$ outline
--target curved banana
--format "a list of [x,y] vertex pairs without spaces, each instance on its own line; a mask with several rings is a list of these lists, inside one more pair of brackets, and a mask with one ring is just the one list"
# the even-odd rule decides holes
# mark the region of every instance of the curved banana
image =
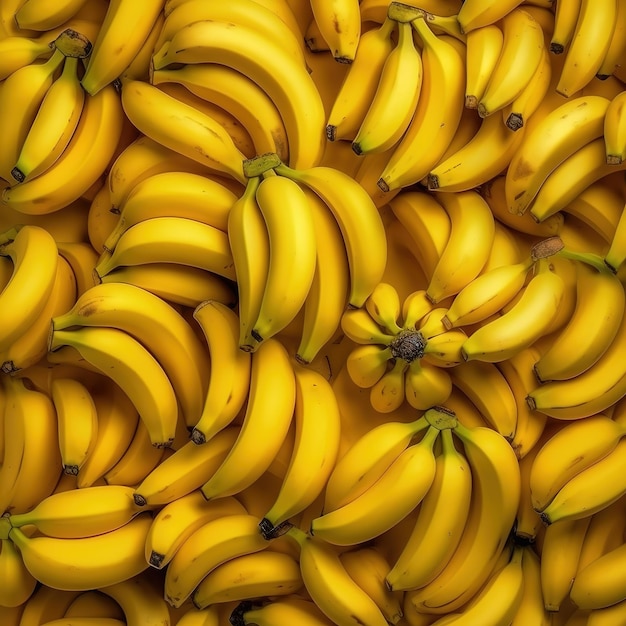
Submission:
[[574,0],[571,2],[562,2],[556,6],[554,28],[550,43],[550,52],[554,54],[562,54],[568,47],[572,39],[576,26],[580,12],[581,4],[581,0]]
[[86,98],[82,113],[76,129],[64,152],[45,172],[34,178],[4,190],[1,200],[17,211],[32,215],[40,215],[60,210],[83,195],[103,174],[115,152],[122,130],[124,115],[119,96],[112,86],[108,86],[94,96]]
[[450,429],[446,429],[442,431],[442,452],[436,458],[435,478],[431,487],[422,501],[415,524],[399,556],[386,575],[386,582],[392,590],[405,590],[422,587],[432,581],[443,569],[458,545],[468,516],[472,491],[472,476],[470,466],[466,459],[455,447]]
[[410,364],[405,376],[404,387],[404,394],[409,405],[418,410],[425,410],[431,407],[444,404],[452,392],[453,387],[451,377],[445,369],[431,364],[425,358],[421,360],[417,359]]
[[452,194],[441,194],[439,200],[450,217],[451,227],[450,236],[429,281],[426,293],[433,303],[437,303],[449,296],[456,294],[479,274],[486,262],[493,242],[495,229],[493,216],[489,207],[482,197],[475,190]]
[[201,413],[208,383],[209,361],[206,349],[189,323],[168,304],[150,292],[130,284],[110,283],[97,285],[85,292],[64,314],[53,318],[52,325],[53,332],[78,326],[87,327],[107,327],[119,329],[130,335],[146,347],[164,369],[175,391],[185,420],[188,425],[195,424]]
[[[249,486],[267,470],[286,437],[294,413],[296,390],[294,370],[286,349],[277,339],[269,339],[262,343],[252,356],[250,386],[250,391],[242,424],[237,438],[221,464],[200,488],[207,499],[236,494]],[[268,433],[266,418],[268,414],[272,415],[272,430]]]
[[510,212],[520,214],[525,212],[550,174],[555,168],[587,143],[601,136],[609,100],[600,96],[581,96],[556,107],[526,134],[513,158],[507,171],[505,190]]
[[491,0],[484,2],[477,0],[471,0],[463,3],[458,13],[457,18],[463,32],[468,33],[474,30],[494,23],[500,20],[514,10],[517,6],[521,4],[521,0],[515,0],[497,1]]
[[514,8],[502,18],[501,25],[503,36],[503,44],[497,61],[477,107],[480,116],[485,117],[499,111],[516,99],[531,80],[542,59],[544,47],[544,35],[540,24],[527,12],[520,8]]
[[[420,441],[401,452],[375,483],[360,495],[347,504],[314,519],[311,524],[311,531],[313,535],[335,545],[353,545],[367,541],[379,536],[394,526],[410,513],[423,499],[429,490],[434,480],[436,466],[433,445],[441,430],[431,425]],[[380,500],[384,496],[389,505],[384,511],[380,510]]]
[[413,438],[428,427],[428,423],[425,419],[419,418],[413,422],[408,423],[393,421],[386,422],[370,429],[352,444],[338,459],[327,481],[324,496],[324,512],[336,510],[351,502],[371,488],[388,469],[397,457],[409,447]]
[[52,330],[49,347],[53,351],[65,345],[69,345],[78,350],[83,358],[103,372],[121,387],[136,407],[141,418],[149,429],[152,443],[156,446],[170,446],[174,438],[176,424],[178,417],[178,405],[172,385],[160,364],[142,344],[124,331],[111,327],[91,328],[86,326],[73,330]]
[[626,159],[626,94],[622,92],[609,101],[604,120],[603,134],[605,141],[607,163],[619,165]]
[[204,405],[199,417],[193,425],[191,437],[195,444],[203,444],[223,428],[230,424],[240,411],[248,397],[250,384],[251,354],[239,349],[239,335],[240,319],[234,311],[220,302],[208,301],[194,308],[193,317],[198,323],[207,341],[211,362],[220,365],[210,368],[208,387],[204,400]]
[[413,116],[404,135],[394,150],[381,175],[378,184],[385,192],[420,182],[440,160],[448,148],[459,125],[463,108],[463,90],[465,83],[465,73],[464,60],[455,47],[433,33],[424,19],[415,19],[412,24],[423,44],[423,49],[421,53],[423,68],[423,79],[419,99]]
[[361,16],[358,0],[342,0],[338,2],[328,3],[322,0],[313,0],[311,8],[315,21],[335,60],[341,63],[350,63],[354,60],[360,39],[361,31]]
[[508,442],[493,429],[484,427],[466,428],[459,424],[452,431],[462,439],[464,453],[469,462],[472,473],[472,498],[468,519],[459,544],[451,558],[440,574],[430,583],[415,591],[411,601],[418,611],[441,614],[455,611],[468,602],[486,582],[504,547],[514,522],[520,495],[520,481],[518,460]]
[[[616,26],[617,4],[614,0],[603,0],[599,3],[592,4],[589,0],[581,0],[580,8],[572,38],[565,54],[564,64],[555,91],[568,98],[584,87],[593,79],[600,68],[610,46],[612,34]],[[588,41],[596,41],[597,45],[589,50]]]
[[64,539],[42,536],[28,537],[18,528],[11,528],[10,538],[19,549],[27,569],[42,583],[56,589],[67,590],[87,590],[114,584],[138,574],[148,567],[144,559],[143,548],[146,534],[150,526],[151,518],[150,514],[141,514],[126,524],[115,530],[91,537],[72,539]]
[[[217,120],[168,94],[160,88],[141,81],[128,80],[123,83],[121,102],[127,117],[140,131],[165,146],[201,163],[210,169],[227,175],[242,183],[245,181],[242,168],[245,157],[235,145],[232,138]],[[162,115],[156,117],[151,113],[156,110],[162,111]]]
[[[37,587],[27,602],[20,608],[22,609],[21,618],[26,625],[29,622],[42,624],[52,620],[62,618],[65,613],[74,600],[80,595],[80,591],[63,591],[42,585]],[[10,622],[11,626],[19,626],[20,622],[19,616],[15,623]]]
[[155,85],[170,82],[176,82],[186,87],[190,92],[231,112],[250,134],[257,154],[277,153],[283,162],[289,159],[289,144],[285,128],[279,110],[266,93],[255,83],[245,75],[227,66],[209,63],[205,64],[186,64],[178,69],[165,68],[153,71],[150,82]]
[[415,45],[411,23],[398,23],[398,43],[389,54],[382,68],[377,88],[363,120],[352,143],[353,150],[359,155],[385,151],[395,145],[406,131],[415,112],[422,86],[423,74],[422,57]]
[[140,8],[136,5],[130,5],[120,0],[114,0],[109,3],[101,28],[95,41],[81,83],[86,92],[93,96],[120,76],[136,55],[140,51],[144,41],[148,38],[163,4],[162,0],[150,0]]
[[297,592],[303,584],[299,565],[293,557],[286,553],[267,550],[242,555],[229,560],[210,571],[197,586],[192,595],[193,604],[200,609],[207,608],[214,604],[260,597],[279,597]]
[[236,289],[231,282],[209,271],[191,266],[164,262],[157,262],[131,266],[123,266],[100,278],[102,284],[117,283],[127,283],[148,291],[161,298],[170,302],[184,306],[194,308],[204,301],[213,300],[221,302],[229,306],[235,306],[237,299]]
[[32,595],[38,582],[25,566],[24,562],[16,545],[10,539],[2,539],[0,542],[0,575],[2,576],[3,584],[0,594],[0,599],[3,607],[16,607],[25,604]]
[[[98,254],[91,243],[80,241],[71,241],[65,242],[57,241],[59,255],[67,261],[74,275],[76,292],[74,300],[81,295],[91,287],[95,286],[95,282],[93,272],[98,259]],[[64,307],[64,312],[71,307]]]
[[359,623],[365,626],[385,626],[387,621],[374,601],[349,575],[335,550],[325,542],[319,540],[296,527],[291,527],[287,534],[298,543],[300,550],[299,560],[302,578],[307,591],[319,609],[335,624]]
[[226,231],[229,211],[238,197],[215,178],[184,171],[161,172],[140,181],[134,186],[121,206],[116,210],[119,214],[119,221],[104,242],[104,249],[112,252],[123,233],[129,228],[140,222],[157,217],[179,217],[196,220]]
[[136,224],[123,233],[112,253],[102,255],[95,269],[98,276],[102,277],[122,266],[142,265],[150,263],[170,263],[187,265],[208,271],[231,280],[236,280],[227,233],[215,227],[193,219],[178,217],[155,217]]
[[172,502],[197,489],[211,476],[223,461],[238,436],[238,429],[234,427],[227,427],[202,446],[197,445],[191,441],[187,442],[153,469],[135,489],[134,498],[136,503],[140,506],[149,506],[166,504]]
[[295,594],[284,598],[278,598],[261,606],[242,604],[240,613],[242,625],[273,626],[280,624],[296,623],[302,626],[332,626],[332,622],[326,617],[312,600],[306,600]]
[[23,36],[8,36],[0,40],[0,53],[2,60],[0,63],[0,80],[4,80],[14,72],[33,63],[37,60],[44,57],[48,58],[54,51],[53,37],[50,37],[49,33],[45,32],[39,36],[31,38]]
[[311,209],[315,231],[316,251],[316,264],[312,282],[303,306],[303,323],[301,336],[295,358],[301,364],[310,364],[336,334],[340,326],[342,316],[346,308],[350,278],[348,260],[343,238],[338,223],[322,199],[307,187],[303,187],[304,191]]
[[[249,76],[266,91],[281,112],[289,141],[289,162],[292,167],[307,168],[316,165],[322,157],[325,121],[325,114],[321,98],[312,79],[298,59],[292,57],[276,42],[269,40],[261,33],[241,25],[222,22],[200,21],[180,29],[167,44],[155,52],[153,59],[154,68],[158,70],[174,63],[207,63],[218,62]],[[266,52],[261,58],[257,51],[262,49]]]
[[401,313],[401,305],[399,296],[394,286],[388,283],[380,282],[375,288],[366,301],[364,306],[374,321],[391,334],[397,334],[403,329],[397,324]]
[[501,53],[504,38],[502,29],[495,23],[471,30],[466,35],[466,63],[465,96],[464,104],[466,108],[477,109],[480,101]]
[[279,492],[275,500],[259,524],[262,533],[271,535],[271,531],[290,518],[305,510],[322,492],[335,465],[340,443],[340,412],[333,388],[323,376],[315,371],[302,367],[295,367],[296,396],[294,417],[295,421],[295,441],[290,461]]
[[532,623],[538,626],[550,626],[552,619],[551,614],[545,609],[543,599],[541,584],[541,578],[540,559],[532,546],[525,546],[523,549],[522,559],[523,591],[522,599],[513,619],[511,626],[521,626]]
[[265,174],[256,191],[256,199],[265,223],[269,240],[269,252],[268,271],[258,313],[253,323],[250,333],[255,342],[249,349],[256,349],[259,344],[283,330],[296,316],[303,305],[313,280],[316,262],[316,245],[313,218],[308,200],[298,183],[290,178],[278,175],[270,171]]
[[90,392],[81,381],[70,378],[60,378],[52,381],[51,386],[51,395],[57,415],[58,425],[58,439],[64,472],[68,474],[78,474],[79,470],[93,450],[96,442],[98,424],[96,407]]
[[386,235],[380,213],[366,191],[350,177],[337,169],[321,166],[296,170],[282,164],[275,168],[277,174],[288,177],[310,188],[325,202],[337,221],[344,239],[350,270],[350,288],[348,302],[351,307],[360,307],[381,280],[384,273],[387,257]]
[[516,132],[511,131],[502,121],[501,116],[497,115],[492,115],[483,119],[477,132],[468,143],[461,147],[456,152],[437,164],[428,174],[428,189],[449,192],[471,190],[485,183],[506,170],[522,139],[525,132],[524,127]]
[[180,547],[193,532],[209,521],[229,515],[245,514],[247,509],[234,498],[230,497],[207,501],[200,491],[196,489],[166,504],[158,512],[154,518],[146,539],[145,554],[146,561],[154,568],[163,569],[171,560]]
[[393,49],[393,43],[391,36],[396,27],[396,22],[386,17],[384,22],[378,27],[361,34],[353,61],[350,65],[338,90],[327,118],[326,136],[329,141],[346,140],[353,141],[361,125],[376,91],[385,61]]
[[264,550],[268,546],[267,542],[258,531],[258,520],[255,516],[247,514],[235,514],[222,516],[207,522],[192,533],[182,544],[174,555],[166,570],[164,584],[164,592],[167,603],[176,608],[180,607],[193,592],[203,578],[220,565],[236,557]]

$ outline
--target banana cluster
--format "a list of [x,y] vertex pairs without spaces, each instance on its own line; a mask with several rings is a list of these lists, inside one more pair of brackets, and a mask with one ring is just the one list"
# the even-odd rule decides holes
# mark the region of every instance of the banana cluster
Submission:
[[10,626],[387,626],[600,626],[626,623],[626,290],[626,1],[552,0],[333,0],[144,0],[3,0],[0,9],[0,624]]

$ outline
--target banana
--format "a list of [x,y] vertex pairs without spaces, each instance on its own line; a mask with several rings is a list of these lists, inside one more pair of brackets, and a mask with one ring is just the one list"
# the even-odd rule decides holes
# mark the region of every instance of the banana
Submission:
[[306,196],[297,182],[289,178],[277,175],[271,170],[264,174],[256,192],[256,199],[267,229],[269,244],[268,271],[258,313],[252,325],[250,333],[255,343],[246,349],[254,350],[263,341],[274,336],[292,322],[302,307],[312,283],[316,261],[316,243],[312,213]]
[[[466,459],[455,447],[451,432],[447,429],[442,431],[442,452],[436,458],[435,478],[431,487],[421,503],[416,522],[406,543],[396,561],[386,575],[386,582],[392,590],[406,590],[420,587],[432,581],[443,569],[458,545],[468,516],[472,489],[471,469]],[[449,510],[453,502],[454,510]]]
[[37,585],[37,581],[28,570],[25,566],[20,553],[18,549],[13,542],[8,539],[2,539],[0,542],[0,575],[2,575],[3,585],[0,594],[0,602],[2,607],[16,607],[25,604],[32,595]]
[[452,192],[469,190],[486,183],[506,169],[520,144],[525,133],[524,127],[515,133],[502,123],[501,116],[492,115],[483,119],[478,130],[469,142],[437,164],[428,174],[428,189]]
[[87,3],[86,0],[65,0],[54,5],[54,7],[40,0],[28,0],[23,3],[15,14],[15,20],[20,29],[29,29],[41,31],[46,31],[62,25],[76,15],[81,8]]
[[100,378],[96,386],[89,387],[95,404],[98,421],[98,428],[96,442],[92,451],[81,468],[77,478],[77,487],[82,488],[92,486],[121,459],[131,442],[136,431],[139,420],[139,415],[125,392],[108,378],[102,381],[102,374],[97,374]]
[[11,173],[14,179],[20,182],[38,175],[50,167],[67,147],[81,117],[85,99],[85,94],[80,84],[77,71],[80,59],[76,57],[66,57],[61,74],[52,84],[46,93],[25,139]]
[[497,624],[510,623],[521,605],[524,591],[524,579],[522,567],[522,561],[525,548],[521,546],[515,546],[509,561],[503,568],[496,571],[492,574],[485,585],[470,603],[459,612],[453,613],[437,621],[442,625],[450,625],[459,626],[471,624],[477,619],[486,624]]
[[599,414],[572,422],[561,428],[546,441],[535,457],[530,477],[530,489],[533,506],[539,512],[543,511],[553,500],[556,495],[571,479],[607,456],[613,451],[624,434],[623,426],[603,414]]
[[236,280],[227,234],[218,228],[193,219],[178,217],[155,217],[136,224],[123,233],[111,254],[102,255],[95,269],[100,278],[119,267],[154,263],[176,263],[199,268],[231,280]]
[[[534,370],[539,381],[562,380],[574,378],[587,370],[597,362],[609,347],[617,335],[623,315],[624,301],[624,290],[620,281],[608,271],[598,270],[585,263],[578,263],[576,267],[577,275],[577,289],[576,308],[570,320],[534,365]],[[589,320],[603,318],[603,324],[595,325]],[[593,300],[594,306],[589,305]],[[589,332],[593,328],[596,332]]]
[[463,32],[468,33],[472,31],[496,22],[504,18],[516,8],[522,2],[517,0],[509,0],[497,2],[493,0],[486,2],[481,2],[477,0],[471,0],[468,2],[464,2],[458,12],[457,18]]
[[91,537],[72,539],[63,539],[44,536],[29,537],[18,528],[12,528],[9,537],[20,550],[24,563],[33,576],[46,585],[61,590],[87,590],[114,584],[138,574],[147,567],[143,554],[143,548],[145,537],[151,522],[151,516],[143,513],[116,530]]
[[478,360],[492,362],[504,361],[531,345],[546,333],[561,302],[565,288],[563,279],[556,273],[552,271],[547,260],[540,258],[535,272],[515,304],[498,318],[488,321],[472,332],[462,345],[461,352],[465,360]]
[[609,607],[588,611],[580,609],[580,613],[587,618],[587,624],[590,626],[608,626],[614,623],[619,623],[623,618],[626,607],[626,602],[623,601]]
[[289,144],[284,125],[278,109],[266,93],[255,83],[243,74],[227,66],[212,64],[187,64],[178,69],[166,69],[156,70],[152,73],[151,82],[156,86],[169,82],[175,82],[185,86],[190,92],[231,112],[250,134],[257,154],[277,153],[283,162],[289,159]]
[[294,595],[283,598],[278,598],[261,606],[251,605],[243,605],[239,614],[244,625],[254,624],[258,626],[275,626],[285,624],[296,623],[302,626],[331,626],[336,622],[331,622],[321,611],[313,601],[304,599]]
[[332,386],[320,373],[298,366],[294,368],[296,388],[295,411],[295,438],[292,455],[277,498],[263,517],[259,525],[264,535],[270,535],[275,528],[290,518],[302,512],[317,499],[327,485],[328,477],[334,469],[340,442],[340,427],[341,417],[338,404]]
[[610,242],[609,248],[606,252],[604,258],[606,264],[614,273],[618,273],[626,259],[626,245],[624,244],[624,240],[626,233],[626,218],[623,208],[616,226]]
[[95,95],[105,87],[120,76],[139,51],[150,33],[163,4],[162,0],[150,0],[140,11],[137,6],[132,6],[119,0],[115,0],[109,4],[101,28],[93,46],[81,84],[88,94]]
[[476,277],[486,263],[493,241],[495,228],[493,216],[487,204],[477,192],[469,191],[462,193],[440,195],[439,201],[449,215],[451,224],[450,236],[432,273],[426,293],[433,303],[437,303],[449,296],[456,294],[472,280]]
[[156,217],[179,217],[196,220],[226,231],[229,211],[238,197],[215,178],[184,171],[172,171],[153,175],[135,185],[119,209],[119,221],[104,242],[104,249],[112,253],[124,231],[140,222]]
[[[434,480],[436,466],[433,445],[440,432],[437,427],[431,425],[420,441],[401,452],[376,482],[359,496],[347,504],[314,519],[311,524],[312,534],[332,544],[345,546],[365,542],[377,537],[394,526],[410,513],[423,499],[429,490]],[[389,503],[384,512],[380,510],[379,503],[383,493]]]
[[53,37],[50,37],[49,33],[45,32],[39,36],[31,38],[23,36],[11,36],[0,39],[0,53],[2,57],[0,64],[0,80],[4,80],[12,73],[21,68],[29,65],[39,59],[44,57],[48,58],[54,51]]
[[401,305],[399,296],[395,288],[390,283],[381,282],[375,288],[365,302],[365,307],[373,320],[391,334],[397,334],[403,329],[397,324],[401,313]]
[[238,435],[238,427],[227,427],[201,447],[190,441],[186,443],[153,469],[135,489],[134,498],[136,503],[140,506],[149,506],[166,504],[172,502],[197,489],[212,475],[226,456]]
[[109,327],[122,330],[133,337],[149,350],[166,372],[180,404],[183,416],[188,425],[193,426],[197,421],[201,413],[208,384],[209,360],[205,347],[190,324],[168,304],[148,291],[132,285],[111,283],[96,285],[83,294],[64,314],[53,318],[52,331],[69,329],[76,326],[89,327]]
[[385,192],[420,182],[440,160],[448,148],[459,125],[463,108],[463,89],[465,82],[465,73],[464,60],[455,47],[434,34],[424,19],[415,19],[412,24],[423,44],[423,49],[421,54],[423,67],[423,81],[418,102],[413,116],[402,139],[394,150],[381,175],[378,184]]
[[423,66],[422,57],[415,45],[411,23],[398,23],[398,43],[388,55],[381,71],[379,82],[366,114],[352,143],[353,149],[358,155],[384,151],[396,145],[407,129],[415,112],[422,86],[423,76]]
[[[617,10],[617,2],[613,0],[604,0],[599,4],[592,5],[588,0],[581,0],[580,8],[572,38],[565,55],[564,63],[556,89],[558,93],[566,97],[572,96],[575,92],[584,87],[593,79],[599,70],[608,51],[616,24]],[[598,44],[589,49],[588,45],[591,40]]]
[[311,8],[315,21],[335,60],[341,63],[351,63],[355,58],[361,34],[361,17],[359,3],[355,0],[342,0],[338,2],[329,3],[318,0],[314,0],[311,4]]
[[451,378],[445,369],[429,363],[426,359],[416,360],[409,364],[404,381],[404,393],[408,404],[417,410],[424,410],[445,403],[452,392],[453,387]]
[[133,488],[124,486],[104,485],[71,490],[50,495],[42,500],[31,510],[26,513],[11,514],[8,518],[13,528],[34,525],[39,532],[47,536],[66,539],[90,537],[103,534],[120,528],[140,513],[142,509],[136,506],[133,499]]
[[[235,145],[230,135],[214,118],[175,98],[158,87],[136,80],[128,80],[123,84],[121,101],[124,111],[132,123],[143,133],[165,146],[201,163],[211,170],[225,174],[242,183],[246,182],[242,170],[242,164],[245,157]],[[168,114],[157,117],[150,114],[156,109]]]
[[622,437],[612,450],[593,465],[582,470],[568,481],[558,492],[550,503],[543,510],[541,514],[544,521],[549,524],[564,520],[573,520],[585,518],[605,508],[620,497],[626,492],[626,488],[623,483],[623,451],[626,446],[626,442]]
[[119,459],[102,477],[106,485],[117,485],[134,486],[138,484],[160,463],[165,459],[166,448],[158,448],[152,445],[149,432],[143,421],[139,420],[132,439],[127,449]]
[[321,198],[306,186],[304,191],[311,209],[315,233],[316,249],[316,264],[312,282],[304,303],[302,331],[295,357],[300,364],[310,364],[336,334],[340,326],[342,314],[346,310],[350,277],[348,260],[344,243],[338,223]]
[[209,521],[229,515],[245,514],[247,509],[234,498],[227,497],[211,501],[207,501],[200,491],[196,489],[164,505],[155,516],[146,538],[145,551],[146,561],[154,568],[163,569],[171,560],[180,547],[193,532]]
[[[74,301],[88,289],[95,286],[93,271],[97,262],[98,254],[91,243],[82,241],[72,242],[74,241],[65,242],[57,241],[59,255],[65,259],[69,264],[74,275],[76,291]],[[71,307],[65,306],[63,312]]]
[[242,555],[234,558],[218,566],[208,573],[197,586],[192,595],[193,604],[200,609],[209,607],[213,604],[260,597],[279,597],[297,592],[303,584],[299,566],[292,556],[285,553],[266,550]]
[[121,134],[124,116],[119,97],[112,86],[107,86],[95,96],[86,98],[78,125],[67,147],[55,163],[39,176],[4,190],[2,194],[2,201],[17,211],[32,215],[39,215],[57,211],[82,196],[103,174],[114,154]]
[[469,462],[472,473],[472,500],[466,525],[456,550],[442,571],[432,582],[417,590],[410,600],[418,611],[441,614],[455,611],[468,602],[486,582],[503,549],[514,522],[520,495],[520,484],[519,467],[515,454],[506,440],[491,428],[478,427],[469,429],[458,424],[452,431],[462,439],[464,452]]
[[153,446],[169,446],[173,442],[178,414],[177,401],[173,387],[160,364],[142,344],[124,331],[109,327],[89,327],[85,326],[74,330],[52,330],[50,340],[50,349],[53,351],[65,345],[71,346],[77,349],[83,358],[103,372],[122,388],[136,407],[140,417],[148,428]]
[[139,626],[143,622],[149,624],[167,623],[170,618],[168,607],[163,597],[147,579],[140,574],[117,583],[99,588],[99,592],[109,597],[117,603],[122,609],[127,626]]
[[384,227],[379,211],[365,190],[351,178],[339,170],[321,166],[297,170],[282,164],[274,169],[278,175],[289,177],[299,183],[308,187],[326,203],[338,223],[344,239],[350,270],[350,287],[348,304],[353,307],[360,307],[381,280],[384,272],[387,256],[387,247]]
[[502,29],[495,23],[471,30],[466,35],[466,63],[465,96],[464,104],[467,109],[478,109],[478,103],[482,98],[490,78],[498,61],[503,45],[504,37]]
[[207,301],[194,309],[193,316],[200,326],[208,344],[211,362],[220,366],[211,368],[207,392],[204,399],[204,405],[199,417],[193,426],[191,437],[194,442],[200,444],[204,443],[226,426],[230,424],[240,411],[248,396],[250,382],[251,354],[239,349],[238,343],[240,322],[236,313],[220,302]]
[[29,64],[15,70],[2,82],[0,90],[0,106],[4,114],[0,123],[0,128],[6,148],[0,158],[0,176],[7,181],[12,181],[11,172],[21,148],[45,95],[52,84],[66,58],[60,50],[54,49],[52,55],[46,60]]
[[377,88],[385,62],[394,47],[391,35],[396,29],[396,22],[386,17],[384,22],[378,27],[362,33],[359,39],[354,58],[347,71],[341,85],[338,90],[329,113],[325,130],[327,139],[331,141],[344,140],[353,141],[364,119]]
[[51,294],[37,318],[26,331],[12,342],[7,349],[0,352],[0,370],[6,373],[13,373],[23,370],[36,363],[45,357],[47,352],[47,345],[51,319],[72,306],[76,298],[76,282],[72,269],[65,259],[60,256],[57,261],[56,276]]
[[580,12],[581,4],[581,0],[574,0],[571,2],[562,2],[557,4],[555,11],[555,23],[550,45],[550,52],[554,54],[562,54],[568,47],[572,39],[576,26]]
[[[562,163],[550,174],[540,189],[530,210],[531,214],[536,221],[541,221],[566,207],[570,203],[581,193],[594,183],[613,173],[620,172],[626,169],[626,162],[619,165],[606,165],[605,144],[603,137],[599,137],[581,148]],[[576,172],[576,179],[572,178],[572,172]]]
[[216,300],[232,307],[236,304],[237,298],[234,286],[228,281],[217,275],[203,269],[174,263],[166,263],[157,262],[133,266],[123,266],[100,278],[102,284],[117,283],[127,283],[143,289],[169,302],[192,308],[207,300]]
[[615,21],[615,26],[608,49],[600,67],[595,76],[601,80],[605,80],[611,76],[622,67],[622,62],[623,56],[626,51],[626,29],[624,25],[624,17],[626,14],[626,4],[622,1],[618,0]]
[[590,516],[582,519],[572,520],[564,520],[552,524],[546,529],[541,552],[541,581],[542,593],[546,610],[553,612],[558,611],[569,595],[573,582],[578,575],[577,571],[580,553],[590,522]]
[[164,592],[167,602],[176,608],[180,607],[193,592],[203,578],[220,565],[236,557],[264,550],[268,543],[258,531],[257,517],[247,514],[235,514],[225,515],[207,522],[189,536],[174,555],[166,570],[164,584]]
[[65,474],[78,474],[79,470],[93,450],[96,442],[98,424],[97,417],[97,410],[91,394],[84,384],[71,378],[60,378],[52,381],[51,388],[51,396],[56,410],[58,422],[58,441]]
[[603,132],[606,149],[606,157],[607,163],[619,165],[626,159],[626,95],[622,92],[616,96],[610,101],[605,114]]
[[[307,168],[316,165],[322,157],[325,120],[323,103],[314,82],[298,59],[291,56],[276,42],[271,41],[261,33],[239,24],[229,24],[224,22],[198,21],[181,29],[153,55],[154,69],[159,70],[173,63],[207,63],[218,62],[251,77],[270,97],[281,112],[289,143],[289,165],[295,168]],[[257,53],[260,49],[267,51],[261,59]]]
[[291,527],[287,534],[298,543],[300,550],[299,560],[302,578],[307,591],[320,610],[335,624],[359,623],[365,626],[384,626],[387,622],[381,611],[374,601],[351,577],[342,563],[336,551],[325,542],[315,538],[296,527]]
[[0,349],[5,350],[33,324],[44,308],[55,287],[58,261],[58,249],[53,237],[43,228],[32,225],[16,226],[0,235],[0,255],[9,258],[13,264],[11,277],[0,293],[0,304],[5,312],[3,316],[3,328],[0,334]]
[[454,298],[442,320],[446,328],[455,328],[472,324],[483,321],[498,312],[520,292],[524,285],[528,273],[534,262],[531,258],[522,262],[496,267],[489,271],[479,275],[464,287]]
[[528,451],[524,456],[520,458],[516,451],[519,461],[521,485],[521,490],[514,530],[514,537],[519,544],[532,545],[536,540],[538,535],[542,534],[543,526],[541,518],[533,506],[530,488],[530,477],[534,461],[541,447],[541,444],[547,439],[547,435],[543,435],[539,442]]
[[555,108],[527,133],[513,158],[507,171],[505,190],[510,212],[520,214],[525,212],[550,174],[555,168],[587,143],[601,136],[609,100],[600,96],[580,96]]
[[24,380],[10,378],[5,383],[6,404],[3,412],[5,451],[0,479],[0,509],[4,512],[21,513],[33,508],[39,501],[49,495],[54,489],[62,472],[60,454],[57,446],[49,443],[56,440],[57,418],[52,401],[47,394],[29,388]]
[[540,626],[549,626],[552,622],[551,614],[544,608],[541,584],[540,560],[532,546],[527,546],[523,548],[522,560],[523,590],[522,599],[513,619],[511,626],[520,626],[531,623]]
[[[250,380],[250,391],[240,431],[236,440],[221,464],[201,487],[204,496],[208,499],[236,494],[249,486],[267,470],[287,435],[294,411],[296,392],[295,377],[292,363],[284,346],[276,339],[268,339],[257,349],[252,358]],[[272,431],[268,432],[266,426],[266,417],[269,412],[272,416]]]

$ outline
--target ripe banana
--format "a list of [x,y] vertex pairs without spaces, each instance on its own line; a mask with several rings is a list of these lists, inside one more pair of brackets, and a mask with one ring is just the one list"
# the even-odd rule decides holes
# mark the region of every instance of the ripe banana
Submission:
[[522,2],[517,0],[508,0],[499,2],[491,0],[485,2],[481,2],[477,0],[471,0],[468,2],[464,2],[459,10],[457,18],[463,32],[468,33],[472,31],[496,22],[500,20],[515,9]]
[[607,163],[619,165],[626,159],[626,95],[622,92],[613,98],[610,102],[607,108],[604,120],[603,134],[605,141]]
[[0,575],[2,576],[3,584],[0,594],[0,601],[3,607],[16,607],[25,604],[31,596],[35,589],[37,581],[25,566],[20,553],[16,545],[10,539],[2,539],[0,542]]
[[355,57],[361,34],[361,16],[358,0],[345,0],[329,3],[322,0],[313,0],[311,7],[315,21],[335,60],[341,63],[351,63]]
[[562,2],[555,8],[555,22],[550,44],[550,52],[554,54],[561,54],[566,50],[572,39],[581,8],[581,0],[576,0],[566,3]]
[[470,30],[466,35],[466,70],[464,107],[471,109],[477,109],[493,71],[496,66],[502,49],[504,37],[501,29],[496,23]]
[[304,599],[296,595],[285,598],[279,598],[261,606],[243,606],[240,613],[243,625],[254,624],[258,626],[274,626],[281,623],[296,623],[302,626],[331,626],[335,623],[329,620],[313,601]]
[[44,57],[48,58],[53,52],[53,38],[46,32],[40,35],[32,38],[21,36],[11,36],[3,38],[0,42],[0,53],[2,57],[0,64],[0,79],[4,80],[11,74],[21,68],[29,65],[39,59]]

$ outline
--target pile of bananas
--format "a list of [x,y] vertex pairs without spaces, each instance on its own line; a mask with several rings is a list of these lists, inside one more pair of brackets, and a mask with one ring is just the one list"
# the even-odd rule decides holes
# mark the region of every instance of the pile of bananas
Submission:
[[626,44],[626,0],[334,0],[1,0],[0,22],[0,623],[5,626],[613,626],[626,623]]

